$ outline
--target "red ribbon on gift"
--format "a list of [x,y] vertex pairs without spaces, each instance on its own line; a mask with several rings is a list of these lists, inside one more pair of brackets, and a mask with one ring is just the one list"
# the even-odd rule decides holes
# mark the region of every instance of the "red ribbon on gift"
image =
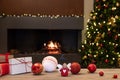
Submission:
[[1,63],[0,66],[0,76],[4,75],[9,73],[9,63]]

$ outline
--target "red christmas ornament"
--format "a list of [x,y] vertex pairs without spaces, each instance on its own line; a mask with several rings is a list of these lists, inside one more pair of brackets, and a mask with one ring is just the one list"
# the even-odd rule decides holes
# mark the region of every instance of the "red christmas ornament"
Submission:
[[94,73],[96,70],[96,65],[94,64],[89,64],[87,68],[88,69],[90,73]]
[[99,0],[96,0],[97,3]]
[[101,7],[102,6],[98,5],[97,8],[100,9]]
[[110,61],[107,59],[105,59],[105,63],[108,63]]
[[104,74],[103,70],[102,72],[101,70],[99,73],[100,76],[103,76]]
[[80,73],[79,72],[81,69],[81,67],[79,63],[75,62],[72,62],[74,63],[71,63],[71,73],[74,74]]
[[43,65],[40,63],[34,63],[32,66],[32,73],[36,75],[41,74],[41,73],[43,70]]
[[118,76],[119,75],[115,74],[114,73],[113,78],[117,79],[115,78],[118,78]]
[[[102,24],[101,26],[100,24],[100,28],[103,28]],[[101,17],[101,16],[100,15],[100,17]]]
[[105,5],[105,8],[108,8],[108,5]]
[[108,31],[108,35],[111,36],[111,31]]
[[118,35],[115,35],[114,38],[116,41],[118,39]]
[[103,46],[102,42],[99,46],[102,47],[103,47]]

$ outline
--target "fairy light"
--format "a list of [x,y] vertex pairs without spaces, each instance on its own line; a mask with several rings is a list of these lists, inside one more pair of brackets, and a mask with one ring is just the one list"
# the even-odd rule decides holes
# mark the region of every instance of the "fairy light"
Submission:
[[39,17],[44,18],[48,17],[52,19],[55,18],[56,19],[60,17],[72,17],[79,18],[84,16],[82,14],[80,15],[73,14],[69,15],[62,15],[56,14],[58,15],[53,15],[39,14],[39,13],[35,15],[36,14],[32,15],[34,14],[28,14],[26,13],[19,15],[12,14],[14,15],[8,14],[10,15],[3,13],[1,15],[0,13],[0,17],[5,17],[3,16],[12,17],[18,17],[18,18],[26,16],[25,17],[29,16],[27,17]]
[[109,56],[110,55],[106,55],[107,59]]
[[115,9],[116,11],[116,7],[112,7],[113,12]]
[[115,58],[111,58],[114,60],[115,60]]
[[94,26],[96,26],[96,22],[94,22]]

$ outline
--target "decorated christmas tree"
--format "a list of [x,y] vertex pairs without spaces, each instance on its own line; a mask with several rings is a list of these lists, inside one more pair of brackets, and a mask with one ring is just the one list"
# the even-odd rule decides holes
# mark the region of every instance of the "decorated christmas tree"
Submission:
[[82,45],[80,52],[82,57],[82,61],[81,65],[84,67],[87,67],[88,65],[88,64],[92,63],[96,64],[96,66],[101,68],[102,67],[106,68],[111,67],[119,67],[120,63],[120,31],[120,0],[95,0],[94,3],[94,9],[90,14],[90,18],[87,23],[86,32],[85,37],[86,35],[86,38]]

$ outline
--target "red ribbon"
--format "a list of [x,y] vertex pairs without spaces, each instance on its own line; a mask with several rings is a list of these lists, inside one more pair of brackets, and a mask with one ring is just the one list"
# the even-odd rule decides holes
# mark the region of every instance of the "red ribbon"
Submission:
[[0,66],[0,76],[4,75],[9,73],[9,64],[7,63],[1,63]]

